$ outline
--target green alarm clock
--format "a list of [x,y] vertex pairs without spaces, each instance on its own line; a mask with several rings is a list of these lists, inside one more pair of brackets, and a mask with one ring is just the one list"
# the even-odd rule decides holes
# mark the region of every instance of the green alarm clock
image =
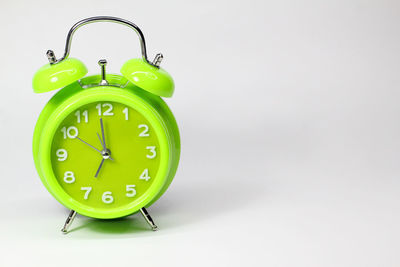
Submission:
[[[62,88],[50,100],[41,112],[34,131],[33,142],[33,157],[37,171],[44,185],[56,200],[71,210],[62,230],[65,234],[77,213],[85,216],[102,219],[110,219],[122,217],[141,212],[154,231],[157,227],[146,209],[156,201],[165,192],[172,181],[177,169],[180,155],[180,143],[179,132],[176,121],[171,111],[161,97],[172,97],[174,90],[174,83],[170,75],[160,67],[163,55],[158,53],[152,63],[148,60],[143,32],[134,24],[121,18],[103,16],[84,19],[75,24],[68,33],[64,56],[58,60],[50,49],[47,53],[49,63],[39,69],[33,77],[33,92],[41,93]],[[96,22],[113,22],[128,26],[136,32],[140,39],[142,58],[129,60],[121,67],[121,74],[106,74],[106,59],[98,60],[102,74],[84,77],[87,73],[87,68],[80,60],[69,57],[73,34],[80,26]]]

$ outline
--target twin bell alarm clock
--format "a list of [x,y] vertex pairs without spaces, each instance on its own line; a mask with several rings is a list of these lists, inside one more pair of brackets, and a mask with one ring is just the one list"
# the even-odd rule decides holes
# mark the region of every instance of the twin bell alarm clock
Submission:
[[[158,53],[152,63],[148,60],[144,35],[136,25],[121,18],[102,16],[88,18],[78,22],[69,30],[63,57],[58,60],[51,49],[46,53],[49,63],[40,68],[33,77],[33,88],[35,93],[42,93],[60,89],[49,101],[40,114],[34,131],[33,142],[33,154],[35,166],[43,184],[55,199],[71,211],[62,229],[65,234],[77,213],[89,217],[103,219],[119,218],[140,212],[154,231],[157,227],[146,209],[162,196],[172,181],[177,169],[180,153],[180,140],[176,119],[161,97],[172,97],[174,90],[173,78],[159,66],[164,56]],[[106,74],[106,59],[99,60],[100,75],[85,76],[88,72],[83,62],[75,58],[69,58],[72,38],[76,30],[85,25],[97,22],[112,22],[127,26],[137,33],[140,41],[142,58],[129,59],[121,68],[121,74]]]

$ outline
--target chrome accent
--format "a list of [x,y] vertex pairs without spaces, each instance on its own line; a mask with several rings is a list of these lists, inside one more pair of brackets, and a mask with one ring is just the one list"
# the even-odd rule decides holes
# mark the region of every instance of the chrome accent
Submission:
[[143,216],[147,222],[151,227],[153,231],[157,231],[158,229],[157,225],[154,222],[152,218],[144,207],[140,209],[140,211]]
[[77,212],[73,210],[71,210],[62,229],[61,228],[62,233],[66,234],[67,233],[70,226],[75,218],[77,214]]
[[50,61],[50,64],[55,64],[59,63],[69,57],[70,52],[71,48],[71,44],[73,36],[77,29],[85,25],[90,24],[96,22],[111,22],[120,24],[128,26],[136,32],[139,38],[141,49],[142,58],[148,63],[154,66],[156,66],[148,60],[147,53],[145,39],[143,34],[139,27],[130,21],[115,17],[107,16],[98,16],[94,17],[90,17],[82,20],[73,25],[69,31],[67,35],[65,49],[63,57],[53,62]]
[[52,50],[48,50],[46,53],[46,55],[48,59],[50,64],[53,64],[57,62],[56,56],[55,55],[53,51]]
[[107,60],[103,59],[100,59],[98,62],[99,66],[100,64],[101,70],[101,75],[102,79],[100,83],[99,84],[99,85],[104,86],[109,84],[107,80],[106,79],[106,69],[105,69],[107,64]]
[[85,84],[87,85],[80,83],[79,83],[82,89],[86,89],[94,87],[103,86],[107,86],[121,88],[125,88],[125,87],[127,84],[124,85],[116,84],[99,85],[99,83],[89,84]]
[[160,66],[161,62],[163,59],[163,55],[160,53],[158,53],[155,57],[152,63],[153,66],[158,67]]

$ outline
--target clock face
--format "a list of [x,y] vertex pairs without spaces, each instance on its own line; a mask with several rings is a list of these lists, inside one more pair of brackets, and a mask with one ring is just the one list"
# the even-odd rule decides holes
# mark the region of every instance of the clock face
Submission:
[[75,110],[66,117],[59,126],[54,135],[51,148],[51,162],[54,174],[59,184],[66,193],[77,202],[90,207],[103,210],[114,209],[139,201],[151,186],[159,169],[161,152],[157,135],[149,121],[141,114],[133,108],[117,102],[103,102],[90,103]]

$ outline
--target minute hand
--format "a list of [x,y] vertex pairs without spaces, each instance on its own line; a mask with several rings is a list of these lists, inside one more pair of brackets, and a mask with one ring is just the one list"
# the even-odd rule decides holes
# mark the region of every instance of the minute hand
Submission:
[[101,154],[102,152],[93,146],[83,140],[78,137],[74,137],[77,139],[87,145]]

